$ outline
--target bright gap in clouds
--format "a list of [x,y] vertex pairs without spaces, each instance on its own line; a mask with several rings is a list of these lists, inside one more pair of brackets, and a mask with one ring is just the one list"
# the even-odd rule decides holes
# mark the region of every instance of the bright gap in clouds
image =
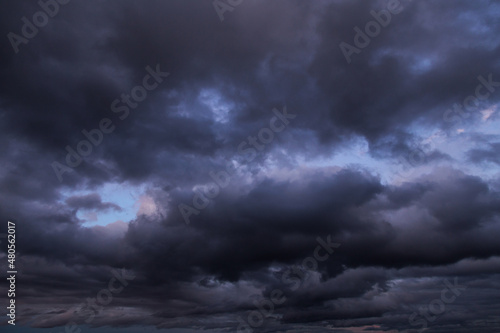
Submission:
[[[359,165],[373,174],[380,177],[383,184],[399,184],[407,181],[411,182],[423,175],[431,172],[436,166],[444,166],[455,167],[471,174],[486,178],[497,177],[498,170],[487,165],[480,165],[468,163],[468,157],[467,152],[476,148],[482,148],[484,144],[476,139],[476,134],[480,133],[493,136],[500,136],[500,119],[497,115],[498,105],[493,105],[483,110],[477,111],[447,132],[436,127],[429,127],[415,124],[411,130],[419,140],[416,147],[420,147],[425,154],[422,161],[414,159],[410,164],[407,154],[401,153],[399,159],[386,160],[372,157],[369,152],[368,142],[363,138],[354,139],[350,144],[346,144],[333,155],[320,157],[312,159],[305,157],[299,157],[298,162],[301,167],[312,168],[323,168],[332,167],[347,168],[353,165]],[[438,152],[449,156],[449,160],[445,158],[431,160],[433,152]],[[417,153],[416,158],[420,158]]]
[[223,100],[223,97],[214,89],[203,89],[199,94],[199,101],[203,104],[207,106],[212,111],[214,120],[221,123],[227,123],[229,120],[229,114],[231,109],[235,106]]
[[360,137],[356,140],[354,140],[349,144],[344,143],[342,148],[339,148],[338,152],[330,156],[311,159],[309,158],[300,158],[299,163],[302,167],[313,168],[319,168],[338,167],[344,169],[354,165],[358,165],[375,175],[380,176],[382,183],[389,183],[391,178],[392,171],[383,160],[374,158],[370,155],[368,143],[365,138]]
[[97,194],[101,197],[101,201],[118,205],[121,209],[120,211],[109,209],[103,211],[99,211],[94,209],[78,209],[77,216],[80,220],[83,220],[82,226],[88,227],[97,226],[104,226],[119,221],[128,222],[134,219],[140,213],[148,213],[154,210],[151,206],[155,204],[149,196],[145,195],[145,185],[138,186],[125,183],[108,183],[94,190],[68,191],[63,193],[64,198],[63,201],[72,196],[82,196],[90,194]]

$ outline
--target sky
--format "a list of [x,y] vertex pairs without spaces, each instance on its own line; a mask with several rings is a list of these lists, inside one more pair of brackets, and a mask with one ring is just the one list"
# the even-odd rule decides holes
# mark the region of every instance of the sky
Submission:
[[[316,0],[225,0],[117,1],[77,0],[1,1],[0,94],[0,254],[2,309],[15,299],[15,319],[2,313],[1,332],[47,332],[274,333],[359,332],[418,333],[500,332],[500,20],[500,2],[491,0]],[[10,295],[8,244],[15,244],[15,297]],[[15,243],[8,237],[8,220],[15,223]]]

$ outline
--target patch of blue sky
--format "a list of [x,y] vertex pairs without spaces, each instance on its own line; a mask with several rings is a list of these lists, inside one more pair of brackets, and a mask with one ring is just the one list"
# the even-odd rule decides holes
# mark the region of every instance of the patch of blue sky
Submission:
[[79,209],[76,216],[83,221],[82,225],[88,227],[99,225],[104,226],[119,220],[126,222],[133,220],[136,216],[139,206],[137,203],[140,197],[144,192],[144,185],[137,186],[127,183],[107,183],[93,190],[63,191],[63,201],[72,196],[81,196],[96,193],[100,195],[102,202],[108,202],[113,203],[121,207],[121,211],[110,209],[103,211],[87,210]]

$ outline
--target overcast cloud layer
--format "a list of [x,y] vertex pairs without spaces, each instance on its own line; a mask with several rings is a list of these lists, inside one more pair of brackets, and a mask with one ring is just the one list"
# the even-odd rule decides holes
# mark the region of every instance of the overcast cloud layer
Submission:
[[[0,15],[1,43],[0,54],[0,232],[6,233],[7,221],[16,222],[17,282],[15,328],[2,319],[2,329],[23,332],[62,332],[73,324],[71,332],[202,332],[421,332],[500,332],[500,105],[500,2],[491,0],[390,0],[162,1],[2,1]],[[1,238],[1,272],[8,271],[6,241]],[[0,295],[7,295],[7,280],[1,279]],[[99,303],[92,309],[87,302],[95,297]],[[37,15],[45,7],[50,15]]]

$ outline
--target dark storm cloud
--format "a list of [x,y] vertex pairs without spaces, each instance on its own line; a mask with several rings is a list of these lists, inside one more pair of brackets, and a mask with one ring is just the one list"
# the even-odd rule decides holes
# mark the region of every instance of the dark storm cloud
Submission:
[[[411,135],[405,132],[405,126],[419,118],[432,122],[441,121],[441,110],[470,93],[477,75],[493,72],[499,67],[492,44],[477,44],[482,33],[487,39],[497,24],[482,7],[465,2],[435,5],[411,3],[359,56],[358,62],[347,66],[337,45],[341,41],[351,41],[354,35],[352,28],[373,19],[369,14],[375,3],[357,1],[310,4],[283,1],[239,6],[235,16],[247,9],[245,20],[228,19],[223,26],[214,18],[212,4],[156,3],[147,7],[128,0],[119,6],[70,3],[18,54],[10,54],[3,69],[5,84],[2,90],[7,122],[11,124],[6,131],[35,142],[64,161],[66,145],[74,146],[84,138],[80,131],[96,128],[100,119],[107,117],[117,121],[110,109],[111,102],[141,81],[145,66],[159,63],[172,74],[163,86],[148,97],[126,122],[119,122],[116,132],[104,139],[104,144],[75,171],[91,177],[99,173],[107,179],[105,167],[97,163],[101,158],[120,167],[112,171],[125,179],[164,175],[170,177],[172,169],[163,167],[170,152],[190,164],[196,163],[189,154],[217,156],[238,143],[254,123],[264,119],[271,108],[285,102],[299,110],[307,110],[307,117],[297,121],[296,128],[311,131],[323,145],[346,140],[352,135],[364,135],[375,153],[386,150],[392,154],[411,150]],[[233,107],[230,117],[231,131],[210,119],[209,111],[196,100],[202,88],[211,88]],[[432,48],[431,65],[422,73],[412,70],[418,60],[410,56]],[[446,20],[431,20],[436,11],[449,12],[448,6],[461,9],[465,14]],[[463,23],[485,13],[484,30]],[[189,17],[196,22],[196,26],[179,23],[179,17]],[[140,156],[125,163],[123,156],[132,151]],[[401,29],[407,31],[405,41],[399,39]],[[266,34],[265,25],[273,27],[274,34]],[[461,44],[453,43],[451,36],[460,36]],[[9,19],[11,31],[20,23]],[[67,30],[68,20],[77,22]],[[445,44],[438,38],[446,35]],[[203,163],[213,163],[208,157]]]
[[[500,248],[495,236],[498,232],[498,204],[487,204],[499,200],[499,195],[479,180],[458,172],[446,170],[452,177],[445,181],[430,178],[398,187],[382,186],[376,178],[359,171],[344,171],[334,174],[314,174],[294,182],[280,182],[264,179],[240,195],[226,194],[188,227],[172,213],[166,220],[144,216],[131,223],[125,236],[120,232],[105,233],[97,228],[85,230],[72,224],[44,233],[43,237],[28,237],[42,230],[28,229],[21,230],[30,241],[29,246],[20,240],[18,246],[27,250],[25,274],[38,277],[33,286],[50,286],[60,298],[54,298],[53,305],[57,308],[61,302],[71,302],[66,294],[82,295],[71,290],[73,284],[82,282],[76,273],[105,282],[107,269],[101,265],[126,265],[140,276],[126,293],[127,298],[119,301],[124,305],[136,307],[147,313],[156,313],[160,307],[166,313],[142,321],[154,325],[177,318],[186,317],[186,326],[196,325],[187,318],[223,314],[232,316],[252,310],[251,298],[233,300],[234,305],[208,310],[221,297],[239,297],[225,289],[228,282],[240,284],[250,283],[262,288],[262,297],[268,297],[270,291],[277,288],[284,291],[288,302],[276,308],[276,313],[284,315],[283,322],[304,323],[328,320],[339,325],[338,320],[354,320],[355,325],[362,325],[364,318],[380,317],[394,311],[401,312],[401,304],[412,305],[416,300],[404,297],[390,282],[399,279],[406,280],[421,276],[425,277],[459,275],[471,280],[482,270],[453,268],[454,263],[469,257],[472,263],[500,255]],[[318,235],[324,238],[328,235],[343,246],[326,262],[320,264],[321,281],[315,280],[313,273],[306,273],[302,287],[298,290],[290,290],[291,283],[281,277],[287,266],[299,263],[313,252]],[[434,204],[447,201],[447,209],[481,213],[483,217],[462,231],[449,232],[445,212]],[[49,258],[61,260],[76,272],[48,273],[53,265],[46,261],[47,271],[34,270],[39,266],[27,264],[36,258],[40,264]],[[380,293],[395,294],[396,299],[379,304],[365,299],[374,287]],[[203,309],[195,312],[170,300],[176,299],[197,303]],[[449,201],[449,192],[463,193],[469,199]],[[99,282],[88,282],[83,290],[98,289]],[[95,325],[117,324],[103,316]],[[56,215],[40,227],[48,230]],[[206,276],[213,278],[211,286],[199,281],[206,281]],[[268,271],[272,266],[278,269],[275,274]],[[148,299],[144,306],[140,299]],[[406,267],[415,267],[413,273]],[[429,268],[418,271],[419,266]],[[392,214],[399,218],[390,220]]]
[[[189,1],[111,2],[74,0],[63,6],[38,33],[15,53],[7,37],[2,39],[0,71],[0,220],[17,222],[22,305],[18,323],[40,327],[62,326],[72,320],[81,322],[72,307],[106,287],[112,269],[131,268],[138,278],[91,322],[94,327],[126,327],[134,325],[234,331],[239,321],[257,308],[253,300],[269,298],[273,289],[282,290],[287,299],[259,329],[270,332],[311,330],[320,332],[326,325],[345,333],[364,327],[371,331],[411,329],[408,317],[439,295],[443,279],[459,278],[469,289],[430,327],[429,332],[490,331],[499,325],[498,300],[500,197],[497,175],[489,178],[472,174],[468,166],[436,168],[402,183],[389,184],[363,167],[305,167],[299,160],[336,156],[346,147],[362,139],[374,160],[381,161],[420,149],[423,128],[450,128],[442,113],[475,91],[478,76],[500,78],[498,3],[491,1],[401,1],[402,11],[348,64],[339,46],[340,42],[354,43],[355,25],[363,29],[376,12],[388,7],[386,1],[244,1],[220,21],[212,3]],[[209,172],[222,170],[236,155],[238,144],[269,124],[273,109],[285,106],[298,118],[253,161],[240,169],[219,196],[187,226],[178,212],[178,203],[191,202],[194,188],[210,181]],[[108,182],[147,187],[155,208],[128,221],[116,221],[106,226],[83,227],[77,210],[114,211],[128,208],[104,197],[98,190]],[[60,183],[50,163],[65,163],[67,145],[74,149],[85,137],[82,131],[96,129],[103,118],[109,118],[117,128],[104,137],[82,164],[65,173]],[[122,120],[111,104],[142,83],[148,67],[158,66],[171,74]],[[316,271],[300,268],[301,287],[295,291],[282,275],[314,254],[318,237],[342,244]],[[0,31],[21,34],[23,15],[29,19],[41,7],[33,1],[3,1],[0,16]],[[479,133],[467,155],[471,163],[498,165],[499,146],[491,136]],[[426,155],[425,165],[454,160],[448,152],[434,149]],[[492,92],[484,107],[498,104],[500,94]]]
[[66,201],[69,207],[75,208],[79,209],[80,208],[84,209],[105,210],[112,209],[118,211],[122,210],[118,205],[108,202],[102,202],[100,195],[95,193],[81,196],[75,196],[69,197]]
[[[230,278],[243,268],[266,266],[277,260],[290,263],[310,251],[316,235],[332,235],[336,242],[343,244],[343,252],[347,256],[338,261],[352,265],[381,265],[387,267],[403,267],[410,264],[449,264],[463,257],[486,257],[498,254],[499,248],[487,231],[490,227],[496,230],[500,204],[499,193],[492,190],[480,179],[449,170],[441,170],[450,175],[446,182],[424,177],[418,182],[394,188],[382,186],[376,179],[358,172],[346,171],[328,177],[315,175],[297,182],[276,182],[265,179],[242,196],[222,195],[204,215],[194,218],[192,227],[197,231],[195,235],[206,235],[209,239],[193,239],[192,243],[202,246],[206,250],[200,253],[184,244],[185,236],[177,240],[179,244],[169,249],[176,252],[188,251],[191,262],[195,263],[201,254],[200,264],[206,263],[211,274],[231,274],[225,277]],[[181,218],[173,214],[166,223],[170,228],[178,228]],[[220,237],[228,241],[215,243],[216,247],[207,245]],[[204,258],[212,252],[217,258],[211,261]],[[294,239],[295,246],[291,246],[288,239]],[[162,256],[161,261],[172,260]],[[134,242],[141,238],[132,236]],[[449,236],[452,229],[455,237]],[[130,229],[139,232],[141,228]]]
[[[312,66],[322,89],[331,96],[331,106],[329,114],[333,123],[365,136],[372,141],[388,136],[399,136],[396,131],[415,119],[422,118],[429,124],[441,126],[442,109],[461,100],[475,90],[474,82],[479,73],[486,74],[499,67],[493,48],[498,50],[498,43],[482,43],[475,37],[483,33],[489,37],[497,25],[492,17],[485,16],[480,6],[463,1],[457,2],[441,2],[437,4],[423,1],[407,3],[404,11],[391,22],[349,66],[342,64],[343,55],[332,45],[332,41],[346,41],[351,43],[355,34],[352,28],[357,25],[362,27],[373,18],[369,14],[374,2],[336,2],[329,7],[330,15],[326,15],[319,27],[324,37],[318,53]],[[485,29],[473,29],[463,21],[471,21]],[[429,61],[429,67],[420,69],[418,61]],[[446,19],[434,17],[446,15]]]
[[491,162],[491,163],[500,164],[500,143],[491,143],[484,149],[474,149],[468,152],[469,159],[474,163]]

